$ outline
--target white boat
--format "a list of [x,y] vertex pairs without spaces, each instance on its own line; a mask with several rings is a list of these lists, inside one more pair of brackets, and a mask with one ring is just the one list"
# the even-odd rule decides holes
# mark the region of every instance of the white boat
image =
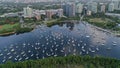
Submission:
[[94,50],[90,51],[93,53],[96,51]]
[[11,56],[9,57],[7,58],[10,59],[13,57]]
[[5,58],[2,62],[4,63],[6,61]]
[[75,47],[75,44],[73,44],[73,47]]
[[13,50],[15,49],[11,49],[11,52],[15,51]]
[[57,54],[55,54],[54,57],[57,57]]
[[18,53],[16,52],[13,53],[14,55]]
[[45,50],[43,50],[42,53],[45,53]]
[[82,55],[82,52],[80,52],[80,55]]
[[22,53],[21,51],[21,55],[22,55],[26,52],[23,51]]
[[29,53],[32,51],[28,50],[28,54]]
[[101,44],[103,46],[106,44],[103,44],[105,43]]
[[84,52],[87,50],[83,49],[81,50]]
[[6,54],[8,55],[12,54],[10,53],[10,52]]
[[77,53],[73,53],[74,57],[76,54]]
[[30,58],[28,57],[24,58],[27,60]]
[[31,54],[31,57],[35,56],[33,55],[35,54]]
[[82,46],[82,49],[84,49],[84,46]]
[[15,61],[17,61],[17,58],[14,58]]
[[59,50],[57,49],[56,47],[55,51]]
[[76,49],[74,49],[73,52],[76,52]]
[[64,56],[67,56],[66,52]]
[[23,45],[26,45],[24,42]]
[[26,55],[27,54],[22,55],[25,57]]
[[109,48],[108,46],[107,50],[111,50],[110,46]]
[[77,45],[80,46],[80,44]]
[[20,55],[15,56],[18,58],[19,56]]
[[88,44],[84,43],[84,47],[85,46]]
[[114,46],[118,45],[114,43],[113,46]]
[[22,59],[23,58],[19,58],[18,61],[21,61]]
[[61,52],[64,52],[64,50],[61,50]]
[[5,51],[9,50],[7,49],[3,50]]
[[87,35],[86,38],[87,38],[91,37]]
[[46,45],[50,44],[48,43],[47,41]]
[[99,48],[96,48],[97,51],[99,51]]
[[90,52],[86,51],[86,55],[87,54]]
[[3,56],[2,52],[0,55],[1,56]]
[[118,43],[114,41],[111,43],[116,44]]

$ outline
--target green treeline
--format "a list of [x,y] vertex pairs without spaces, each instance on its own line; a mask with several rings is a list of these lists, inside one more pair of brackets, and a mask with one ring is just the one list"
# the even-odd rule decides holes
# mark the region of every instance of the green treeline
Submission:
[[52,57],[43,59],[35,60],[29,60],[21,62],[15,62],[17,63],[9,62],[11,61],[4,63],[6,64],[2,64],[1,63],[0,68],[120,68],[120,60],[110,58],[98,57],[83,56],[69,56],[65,57]]
[[[119,31],[120,30],[120,27],[118,27],[118,24],[120,24],[120,19],[116,17],[111,17],[111,16],[108,16],[103,13],[96,13],[96,14],[93,14],[91,16],[87,16],[82,20],[87,21],[89,23],[99,27],[104,28],[104,29],[111,29],[111,30]],[[97,19],[101,19],[101,21],[98,20],[97,22],[96,21]],[[94,21],[90,21],[92,18]],[[102,21],[102,22],[101,22]]]

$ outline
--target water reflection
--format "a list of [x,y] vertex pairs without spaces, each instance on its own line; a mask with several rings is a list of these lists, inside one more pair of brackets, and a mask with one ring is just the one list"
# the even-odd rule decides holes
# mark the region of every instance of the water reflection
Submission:
[[43,58],[43,59],[47,57],[54,56],[54,57],[59,56],[75,55],[87,55],[96,56],[94,55],[103,56],[118,58],[119,60],[120,56],[119,50],[120,39],[110,34],[108,34],[105,32],[97,30],[96,28],[88,24],[85,24],[85,22],[81,22],[76,24],[74,21],[74,23],[69,22],[67,23],[61,24],[50,27],[46,27],[45,25],[38,26],[38,29],[37,29],[32,32],[18,35],[14,35],[7,37],[0,37],[0,62],[3,63],[9,60],[16,61],[14,62],[21,61],[31,59],[39,59]]

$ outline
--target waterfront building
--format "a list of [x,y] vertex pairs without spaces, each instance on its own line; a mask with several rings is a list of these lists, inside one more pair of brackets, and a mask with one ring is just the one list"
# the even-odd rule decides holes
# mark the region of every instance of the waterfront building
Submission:
[[110,11],[110,12],[114,11],[114,3],[110,3],[108,7],[108,11]]
[[31,17],[29,18],[33,17],[33,9],[28,6],[29,7],[23,8],[24,17]]

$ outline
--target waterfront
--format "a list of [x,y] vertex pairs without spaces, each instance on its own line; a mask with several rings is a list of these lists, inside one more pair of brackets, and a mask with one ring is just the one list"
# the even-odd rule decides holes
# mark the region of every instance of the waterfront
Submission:
[[115,36],[114,35],[104,31],[97,29],[89,24],[84,23],[86,22],[72,23],[69,22],[64,24],[55,25],[51,27],[47,27],[46,25],[41,25],[36,28],[38,29],[36,29],[31,32],[17,35],[13,35],[4,37],[0,37],[0,62],[3,63],[9,60],[16,61],[22,61],[30,59],[39,59],[48,57],[53,56],[60,56],[75,55],[82,55],[99,56],[110,57],[120,59],[120,52],[119,54],[120,46],[120,38]]

